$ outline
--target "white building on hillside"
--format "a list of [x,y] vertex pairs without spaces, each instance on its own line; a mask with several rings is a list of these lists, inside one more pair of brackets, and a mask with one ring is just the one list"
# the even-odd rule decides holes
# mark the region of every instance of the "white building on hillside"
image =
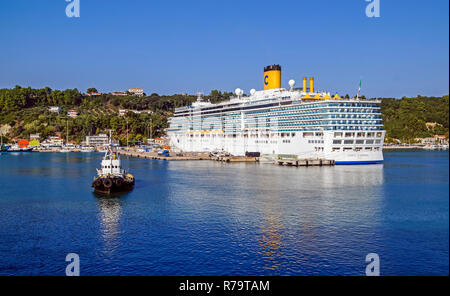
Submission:
[[109,142],[109,137],[105,134],[98,134],[100,135],[92,136],[86,136],[86,145],[89,146],[95,146],[95,147],[99,146],[103,146],[108,144]]
[[131,88],[127,91],[130,93],[135,96],[142,97],[140,96],[144,96],[144,92],[142,88]]

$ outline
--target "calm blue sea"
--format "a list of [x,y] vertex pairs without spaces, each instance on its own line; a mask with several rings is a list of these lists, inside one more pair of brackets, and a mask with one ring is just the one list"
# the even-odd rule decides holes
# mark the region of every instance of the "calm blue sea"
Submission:
[[107,199],[92,194],[91,182],[102,156],[97,153],[58,153],[0,154],[0,275],[65,275],[67,253],[77,253],[80,257],[81,275],[365,275],[367,253],[378,253],[381,275],[449,275],[449,153],[434,151],[386,152],[384,165],[372,165],[300,168],[258,164],[226,164],[210,161],[176,162],[123,158],[124,167],[133,173],[137,179],[135,189],[119,198]]

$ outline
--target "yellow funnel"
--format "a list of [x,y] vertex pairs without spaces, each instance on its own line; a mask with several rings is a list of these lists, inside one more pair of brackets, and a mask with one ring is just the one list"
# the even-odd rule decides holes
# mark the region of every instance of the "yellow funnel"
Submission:
[[264,90],[272,89],[281,88],[281,66],[279,65],[271,65],[264,68]]
[[307,90],[307,77],[303,77],[303,91],[306,92]]
[[314,78],[312,77],[310,77],[310,92],[313,93],[314,91]]

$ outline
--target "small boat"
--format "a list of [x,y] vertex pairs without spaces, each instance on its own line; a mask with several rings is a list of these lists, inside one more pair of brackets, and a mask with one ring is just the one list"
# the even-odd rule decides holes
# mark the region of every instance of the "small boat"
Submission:
[[34,147],[19,147],[18,145],[14,145],[10,147],[7,147],[5,151],[3,149],[2,152],[32,152]]
[[134,186],[135,182],[134,176],[128,173],[121,168],[121,162],[118,154],[111,142],[111,134],[110,137],[110,143],[108,148],[105,153],[104,157],[101,163],[101,168],[97,170],[97,175],[94,179],[92,186],[96,192],[107,194],[118,192],[123,192],[132,190]]
[[96,151],[94,147],[82,147],[80,151],[84,153],[96,152],[94,151]]

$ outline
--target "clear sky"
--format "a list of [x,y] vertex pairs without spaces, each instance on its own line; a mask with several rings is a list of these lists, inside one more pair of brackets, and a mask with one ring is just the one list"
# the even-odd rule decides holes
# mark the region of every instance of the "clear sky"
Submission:
[[0,0],[0,88],[10,88],[17,85],[39,88],[48,86],[54,89],[78,88],[84,92],[89,86],[105,92],[142,86],[147,94],[155,92],[161,94],[208,92],[213,89],[231,91],[240,86],[247,94],[251,88],[261,89],[263,85],[263,66],[276,63],[282,66],[282,87],[288,87],[288,79],[295,79],[299,87],[303,76],[315,76],[316,89],[354,95],[362,78],[362,94],[371,97],[396,97],[422,95],[443,95],[449,93],[449,0],[380,0],[381,18],[368,18],[365,13],[367,3],[363,0],[311,0],[307,1],[261,0],[154,1],[146,0],[80,0],[80,18],[68,18],[65,13],[67,2],[63,0]]

